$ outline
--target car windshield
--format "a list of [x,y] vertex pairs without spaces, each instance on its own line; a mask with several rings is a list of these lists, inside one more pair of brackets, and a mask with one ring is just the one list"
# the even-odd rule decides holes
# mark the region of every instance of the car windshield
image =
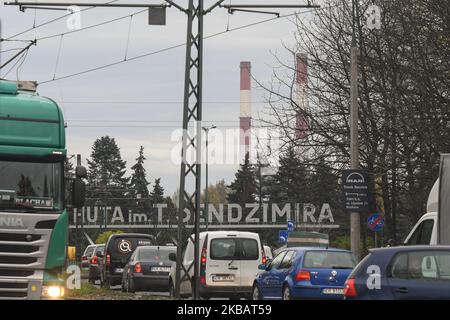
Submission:
[[63,167],[61,162],[49,163],[23,162],[7,161],[0,161],[0,210],[4,209],[27,210],[61,210],[63,206],[62,199],[62,169]]
[[333,269],[353,269],[356,264],[355,260],[352,254],[348,252],[324,251],[311,251],[306,253],[304,261],[304,268]]
[[176,249],[166,248],[147,248],[141,248],[139,251],[139,260],[155,260],[168,261],[169,259],[169,254],[172,253],[176,253]]

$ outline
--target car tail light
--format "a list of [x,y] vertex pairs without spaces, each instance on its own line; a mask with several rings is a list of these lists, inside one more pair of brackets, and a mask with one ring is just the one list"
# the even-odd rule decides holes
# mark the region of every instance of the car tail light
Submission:
[[206,235],[203,245],[201,253],[200,262],[200,282],[202,286],[206,286],[206,271],[207,255],[207,251],[208,235]]
[[357,292],[354,279],[347,279],[346,283],[345,281],[344,292],[344,296],[347,297],[355,297],[357,296]]
[[201,265],[204,266],[206,265],[207,259],[207,252],[205,246],[202,250],[201,257]]
[[136,273],[140,273],[142,272],[142,268],[140,263],[137,263],[134,267],[134,272]]
[[262,251],[262,264],[265,265],[267,263],[267,259],[264,249]]
[[310,281],[310,273],[309,271],[301,270],[296,274],[295,279],[297,281]]
[[94,265],[98,264],[98,258],[99,257],[95,256],[93,258],[92,256],[90,263]]
[[109,266],[111,262],[111,258],[110,254],[107,254],[106,257],[106,266]]

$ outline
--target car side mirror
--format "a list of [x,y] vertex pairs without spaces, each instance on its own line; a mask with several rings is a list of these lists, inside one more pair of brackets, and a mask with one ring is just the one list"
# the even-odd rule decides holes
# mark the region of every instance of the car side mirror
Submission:
[[174,253],[169,253],[169,260],[175,262],[176,262],[177,258],[176,260],[176,254]]
[[84,206],[85,205],[86,191],[86,185],[81,179],[77,178],[73,181],[72,198],[72,203],[73,207],[80,208]]
[[388,247],[392,247],[396,246],[396,244],[394,240],[395,239],[389,239],[387,242]]

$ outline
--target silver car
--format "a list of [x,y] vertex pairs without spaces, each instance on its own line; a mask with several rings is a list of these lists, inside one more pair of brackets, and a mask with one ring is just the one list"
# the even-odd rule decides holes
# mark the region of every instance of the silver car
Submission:
[[87,246],[81,258],[81,268],[84,270],[88,270],[90,265],[90,260],[93,256],[96,250],[94,249],[99,245],[91,245]]

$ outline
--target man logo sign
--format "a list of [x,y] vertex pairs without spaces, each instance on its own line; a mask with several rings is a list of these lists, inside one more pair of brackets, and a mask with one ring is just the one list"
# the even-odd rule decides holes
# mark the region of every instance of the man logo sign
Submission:
[[369,275],[366,284],[368,289],[371,290],[380,290],[381,288],[381,271],[380,267],[375,265],[372,265],[367,268],[367,274]]

